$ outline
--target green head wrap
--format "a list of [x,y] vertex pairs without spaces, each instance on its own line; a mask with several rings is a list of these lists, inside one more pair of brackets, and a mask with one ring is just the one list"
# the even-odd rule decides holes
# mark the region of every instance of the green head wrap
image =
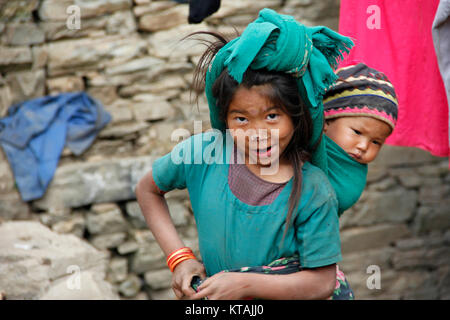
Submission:
[[[292,74],[297,80],[298,88],[302,98],[309,108],[313,123],[313,131],[310,146],[317,146],[312,159],[312,163],[320,168],[328,175],[328,165],[326,141],[322,136],[324,117],[322,99],[326,89],[334,83],[337,78],[333,69],[337,67],[338,60],[343,57],[342,52],[348,53],[353,44],[351,40],[323,26],[313,27],[307,27],[297,21],[291,16],[279,14],[272,10],[265,8],[260,11],[258,18],[247,26],[242,35],[227,43],[215,56],[206,74],[206,84],[205,89],[210,111],[210,118],[212,127],[224,131],[227,125],[220,119],[216,100],[212,93],[212,87],[215,81],[225,68],[238,83],[242,82],[243,75],[248,68],[256,70],[264,68],[268,70],[280,71]],[[360,197],[363,187],[358,187]]]

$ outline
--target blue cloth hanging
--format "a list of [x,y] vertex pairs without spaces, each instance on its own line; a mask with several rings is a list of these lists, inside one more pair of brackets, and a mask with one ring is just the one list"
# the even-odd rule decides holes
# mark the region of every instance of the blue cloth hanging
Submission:
[[83,153],[92,143],[101,129],[110,122],[111,118],[110,114],[104,110],[101,104],[90,97],[84,92],[77,92],[41,97],[10,106],[7,117],[0,119],[0,144],[5,152],[14,174],[16,184],[23,200],[28,201],[40,198],[44,195],[57,167],[62,151],[65,145],[76,155]]

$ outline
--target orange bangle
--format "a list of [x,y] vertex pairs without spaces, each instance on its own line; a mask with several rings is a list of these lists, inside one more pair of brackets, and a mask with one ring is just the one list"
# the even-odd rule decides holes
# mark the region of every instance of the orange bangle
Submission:
[[189,247],[183,247],[174,251],[170,254],[168,256],[166,260],[168,266],[171,271],[172,272],[173,272],[176,266],[180,263],[186,260],[191,259],[196,259],[196,258],[192,251]]
[[178,259],[172,264],[169,267],[172,272],[173,272],[178,264],[186,260],[192,259],[196,259],[195,256],[191,255],[186,255],[188,256],[183,256]]

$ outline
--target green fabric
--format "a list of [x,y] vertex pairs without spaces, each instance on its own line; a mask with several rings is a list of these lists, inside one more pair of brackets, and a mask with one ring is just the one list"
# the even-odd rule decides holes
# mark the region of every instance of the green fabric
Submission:
[[187,188],[197,227],[200,252],[208,277],[223,270],[239,268],[245,266],[262,266],[281,257],[290,257],[298,253],[302,268],[314,268],[332,264],[341,260],[339,229],[339,222],[337,216],[337,202],[335,192],[322,171],[309,163],[305,163],[302,170],[303,177],[302,192],[299,206],[292,216],[292,224],[282,242],[289,196],[292,189],[292,178],[287,184],[275,200],[269,205],[253,206],[243,202],[233,194],[228,185],[229,164],[234,144],[229,132],[224,135],[216,129],[216,132],[208,132],[195,135],[180,143],[168,154],[156,160],[152,167],[154,181],[161,190],[168,191],[177,188]]
[[[324,118],[322,99],[325,89],[334,83],[337,78],[333,70],[344,52],[348,52],[353,45],[351,40],[323,26],[313,27],[307,27],[298,22],[291,16],[279,14],[272,10],[266,8],[261,10],[257,19],[248,25],[240,37],[235,38],[225,45],[215,56],[206,74],[206,79],[205,93],[208,101],[210,112],[211,127],[224,131],[226,127],[225,123],[220,120],[218,107],[215,98],[212,93],[212,86],[217,78],[225,68],[238,83],[242,82],[243,75],[248,68],[257,69],[263,68],[290,73],[297,78],[298,89],[304,101],[309,108],[313,122],[313,131],[310,146],[317,146],[312,156],[312,162],[326,173],[338,193],[338,201],[342,203],[340,210],[350,207],[359,197],[363,189],[360,182],[365,180],[366,172],[357,165],[350,165],[346,159],[347,154],[338,155],[344,150],[338,150],[333,146],[327,146],[328,140],[322,138]],[[351,197],[339,190],[340,186],[351,187],[346,191],[352,193]],[[341,172],[342,168],[349,171],[345,173]],[[353,187],[354,181],[358,181]]]
[[339,216],[346,210],[352,206],[357,202],[366,184],[366,177],[368,168],[366,164],[362,164],[356,161],[352,158],[338,145],[324,134],[323,138],[326,146],[326,150],[328,165],[328,178],[330,182],[335,190],[339,203],[339,207],[338,212]]

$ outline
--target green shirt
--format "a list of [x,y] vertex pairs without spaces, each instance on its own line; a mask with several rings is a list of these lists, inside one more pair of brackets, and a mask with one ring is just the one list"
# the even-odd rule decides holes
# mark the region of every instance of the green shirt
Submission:
[[233,142],[228,132],[224,135],[217,131],[195,135],[178,144],[170,153],[156,160],[152,168],[154,181],[162,191],[187,188],[193,210],[198,232],[200,253],[208,276],[226,269],[264,265],[281,257],[287,257],[299,253],[301,267],[314,268],[332,264],[341,260],[340,240],[339,236],[338,205],[334,190],[323,172],[308,162],[304,164],[302,171],[302,191],[298,208],[292,215],[290,228],[282,242],[289,197],[292,187],[292,177],[277,198],[270,205],[254,206],[244,203],[231,192],[228,183],[229,160],[233,149]]

